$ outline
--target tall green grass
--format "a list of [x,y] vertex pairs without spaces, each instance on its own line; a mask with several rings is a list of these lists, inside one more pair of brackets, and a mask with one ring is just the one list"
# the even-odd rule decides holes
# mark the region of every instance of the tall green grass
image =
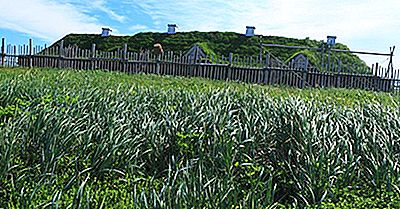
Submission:
[[400,123],[398,99],[392,95],[358,91],[336,90],[300,90],[285,88],[262,87],[202,80],[139,75],[130,76],[116,73],[45,70],[30,70],[0,70],[0,207],[15,208],[51,207],[56,208],[230,208],[305,207],[322,206],[339,201],[342,191],[368,191],[366,195],[382,192],[399,193]]

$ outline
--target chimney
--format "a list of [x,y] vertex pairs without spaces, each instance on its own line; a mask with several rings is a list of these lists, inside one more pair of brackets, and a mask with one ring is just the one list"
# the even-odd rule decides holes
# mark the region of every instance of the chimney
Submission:
[[168,34],[175,34],[176,32],[177,25],[175,24],[168,24]]
[[111,34],[112,30],[109,28],[102,28],[102,32],[101,37],[109,37]]
[[336,44],[336,38],[338,37],[334,36],[327,36],[327,45],[332,46]]
[[249,37],[253,37],[255,34],[255,29],[257,29],[253,26],[247,26],[246,29],[246,36]]

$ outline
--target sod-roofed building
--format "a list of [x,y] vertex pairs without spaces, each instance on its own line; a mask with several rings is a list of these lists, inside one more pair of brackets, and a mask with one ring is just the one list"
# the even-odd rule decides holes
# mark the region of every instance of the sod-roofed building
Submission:
[[198,44],[194,44],[185,54],[186,57],[192,62],[198,62],[207,58],[207,56],[205,52]]
[[286,62],[286,64],[292,67],[299,69],[317,69],[318,62],[312,54],[305,50],[305,51],[298,52],[292,55]]

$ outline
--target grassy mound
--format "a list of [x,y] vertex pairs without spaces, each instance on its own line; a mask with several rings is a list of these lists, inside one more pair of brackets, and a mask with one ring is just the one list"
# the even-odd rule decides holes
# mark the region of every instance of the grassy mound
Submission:
[[[63,38],[65,46],[71,45],[75,45],[85,49],[91,49],[93,43],[95,43],[98,49],[104,51],[113,51],[119,49],[123,49],[123,45],[128,44],[129,51],[138,52],[145,50],[152,50],[155,43],[161,43],[163,47],[166,51],[185,52],[189,50],[194,44],[198,44],[210,56],[229,56],[229,53],[239,56],[249,56],[258,57],[260,54],[260,43],[269,44],[275,44],[301,46],[317,48],[321,47],[321,41],[311,40],[308,38],[304,39],[300,39],[272,36],[263,36],[247,37],[241,34],[230,32],[192,32],[178,33],[173,35],[169,35],[165,33],[141,33],[131,36],[119,36],[101,37],[100,35],[80,34],[70,34]],[[284,62],[289,61],[295,54],[302,53],[308,57],[314,66],[320,67],[322,56],[319,52],[297,49],[266,48],[263,52],[264,56],[268,51]],[[332,62],[336,63],[340,60],[345,65],[353,66],[354,65],[365,70],[366,66],[365,62],[355,55],[347,53],[333,53],[331,58]],[[338,43],[334,48],[339,49],[347,50],[349,49],[346,45]],[[325,53],[325,63],[327,59],[327,55]]]

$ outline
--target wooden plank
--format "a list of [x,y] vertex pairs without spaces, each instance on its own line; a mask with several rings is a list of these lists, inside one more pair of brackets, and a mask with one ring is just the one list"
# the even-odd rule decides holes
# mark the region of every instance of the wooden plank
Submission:
[[378,68],[379,64],[377,62],[375,65],[374,71],[373,69],[374,73],[374,85],[373,90],[377,91],[378,89]]
[[64,66],[63,67],[64,62],[63,64],[64,48],[64,40],[61,40],[58,52],[58,68],[63,68]]
[[251,68],[253,67],[251,67],[253,63],[252,62],[252,57],[250,60],[250,65],[249,69],[247,69],[249,77],[248,78],[248,83],[253,83],[254,75],[254,69]]
[[271,84],[272,83],[271,80],[272,68],[267,66],[267,71],[266,80],[265,84]]
[[383,71],[383,67],[379,66],[378,73],[379,79],[380,77],[379,82],[379,88],[378,86],[380,92],[381,91],[383,90],[383,81],[382,77]]
[[385,67],[383,71],[384,75],[383,74],[384,78],[384,90],[385,92],[389,91],[389,79],[387,77],[386,73],[388,69],[386,68]]
[[[213,66],[208,66],[210,69],[212,75],[212,79],[215,80],[217,79],[217,69],[221,69],[220,68],[216,68]],[[227,69],[226,67],[225,69]]]
[[12,67],[16,67],[17,55],[17,48],[14,44],[13,49],[13,53],[14,57],[12,59]]
[[293,63],[290,71],[290,72],[287,77],[287,85],[289,86],[293,86],[291,87],[295,86],[295,83],[294,82],[296,78],[296,74],[295,70],[293,66]]
[[232,69],[233,59],[233,53],[229,53],[229,66],[226,70],[225,73],[226,71],[225,76],[226,74],[225,79],[226,80],[232,80],[232,71],[231,67]]
[[160,75],[161,71],[161,58],[162,60],[161,54],[159,54],[157,55],[156,66],[156,74],[159,75]]
[[[74,48],[71,48],[71,58],[76,58],[77,56],[77,52],[76,47],[72,47]],[[77,63],[76,65],[77,61],[75,59],[71,59],[70,64],[71,62],[71,68],[73,69],[77,69]]]
[[164,73],[165,75],[169,75],[173,74],[171,73],[172,71],[172,67],[176,64],[172,64],[175,63],[176,56],[172,54],[171,54],[167,62],[164,63],[164,68],[165,66]]
[[[168,61],[173,63],[177,61],[176,60],[177,56],[175,55],[173,51],[171,51],[169,60]],[[172,74],[172,69],[175,64],[169,64],[169,62],[167,66],[168,66],[167,70],[168,68],[168,73],[164,73],[170,75]]]
[[283,84],[284,86],[288,86],[289,84],[289,78],[288,80],[289,76],[293,73],[292,72],[290,68],[289,66],[285,72],[284,70],[283,79]]
[[[254,83],[258,83],[258,70],[259,69],[255,68],[251,71],[253,71],[253,75],[252,78],[253,76],[252,81]],[[255,62],[254,64],[256,64]]]
[[399,84],[400,76],[399,78],[400,74],[400,70],[398,68],[396,71],[395,69],[394,82],[394,91],[397,91],[395,92],[399,91],[399,86],[400,82]]
[[[246,74],[246,83],[251,83],[252,75],[252,71],[250,67],[249,66],[246,70],[245,68]],[[249,58],[249,62],[250,64],[250,60]],[[251,64],[248,65],[251,66]]]
[[33,48],[33,40],[31,39],[29,39],[29,68],[33,68],[33,58],[32,56],[33,50],[32,46]]
[[308,59],[306,59],[306,63],[305,66],[307,66],[303,69],[302,73],[301,88],[304,88],[306,86],[306,82],[308,71],[308,67],[309,63]]
[[240,76],[239,76],[238,80],[242,82],[246,82],[247,78],[247,71],[246,71],[243,69],[247,66],[246,65],[241,68],[239,68],[240,72]]
[[[82,50],[79,48],[76,49],[77,53],[76,54],[78,58],[82,58],[83,57],[82,54]],[[78,62],[77,60],[77,68],[81,70],[82,70],[82,66],[83,60],[79,60]]]

